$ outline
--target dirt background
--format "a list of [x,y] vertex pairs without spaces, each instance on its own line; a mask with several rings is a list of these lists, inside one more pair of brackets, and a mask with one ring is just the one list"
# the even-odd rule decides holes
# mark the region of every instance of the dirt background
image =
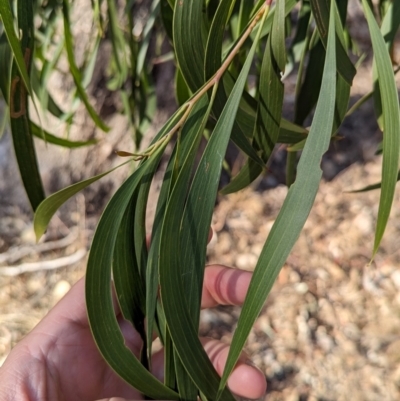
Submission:
[[[379,181],[381,159],[374,154],[381,135],[375,123],[372,103],[367,103],[354,115],[346,121],[341,129],[342,141],[333,143],[323,162],[324,176],[314,207],[299,240],[285,264],[247,343],[247,350],[255,364],[264,371],[268,384],[267,400],[307,401],[348,400],[400,400],[400,235],[400,193],[396,193],[391,219],[380,250],[374,261],[370,264],[379,191],[355,194],[348,191]],[[129,172],[127,167],[105,178],[66,204],[53,220],[43,241],[37,246],[34,241],[32,218],[14,161],[9,133],[0,140],[0,366],[13,347],[47,312],[85,272],[87,254],[99,214],[107,201]],[[283,150],[277,153],[269,175],[260,179],[243,192],[219,199],[213,219],[214,236],[208,250],[209,263],[220,263],[247,270],[252,270],[287,192],[283,182],[283,166],[285,154]],[[69,151],[38,143],[38,156],[47,193],[100,172],[121,162],[113,153],[114,149],[132,150],[132,145],[126,121],[119,114],[109,113],[113,100],[100,84],[102,74],[100,61],[98,75],[93,84],[93,103],[102,113],[113,130],[105,137],[97,132],[83,110],[79,110],[70,138],[101,138],[97,147]],[[240,308],[220,307],[202,312],[201,333],[229,342],[240,312]],[[72,84],[65,65],[52,84],[54,95],[61,104],[69,100]],[[371,69],[366,67],[360,70],[352,90],[351,105],[371,89]],[[169,96],[163,100],[163,106],[171,104],[173,67],[168,67],[155,75],[158,91]],[[357,3],[351,2],[350,15],[353,29],[368,52],[369,45]],[[82,0],[79,11],[73,18],[79,32],[89,34],[91,27],[87,24],[90,2]],[[293,76],[288,78],[285,114],[289,119],[293,110]],[[155,133],[171,110],[161,106],[148,137]],[[78,55],[85,50],[83,43],[77,50]],[[154,206],[157,185],[151,199]]]

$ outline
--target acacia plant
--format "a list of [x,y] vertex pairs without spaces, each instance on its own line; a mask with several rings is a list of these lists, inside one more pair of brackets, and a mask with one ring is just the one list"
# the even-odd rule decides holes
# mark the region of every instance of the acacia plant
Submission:
[[[398,69],[390,55],[400,22],[400,3],[396,0],[362,0],[357,3],[366,18],[372,45],[373,63],[372,91],[349,108],[351,86],[358,67],[366,60],[349,31],[348,0],[198,0],[152,0],[141,35],[134,35],[137,5],[134,0],[126,1],[122,15],[114,0],[93,0],[93,42],[85,62],[79,68],[74,57],[69,0],[0,0],[1,31],[0,44],[1,91],[8,106],[8,115],[22,177],[35,214],[35,228],[38,239],[43,234],[51,217],[64,201],[108,172],[71,186],[45,199],[35,158],[32,135],[66,146],[81,146],[89,143],[74,143],[46,132],[29,119],[29,105],[35,104],[67,122],[73,121],[74,107],[67,112],[60,109],[46,91],[46,82],[60,55],[66,55],[76,87],[76,100],[83,103],[96,125],[107,132],[107,127],[92,106],[86,89],[95,65],[97,50],[102,40],[111,40],[113,50],[110,61],[108,87],[120,94],[125,115],[131,120],[134,142],[138,145],[154,110],[151,57],[147,54],[151,38],[169,40],[172,51],[163,58],[174,58],[176,67],[175,87],[178,107],[145,151],[131,154],[119,152],[135,164],[133,172],[117,191],[101,216],[92,244],[87,268],[86,289],[88,315],[94,338],[102,355],[120,377],[152,399],[233,400],[225,385],[251,329],[279,272],[301,231],[313,204],[322,174],[320,162],[331,141],[336,139],[342,122],[364,102],[372,98],[383,138],[381,191],[373,256],[377,251],[387,223],[397,181],[400,144],[400,117],[395,75]],[[198,339],[199,311],[208,233],[227,147],[231,140],[248,158],[238,174],[219,192],[225,195],[242,189],[266,171],[277,146],[286,145],[288,194],[261,252],[237,326],[222,379],[216,373]],[[150,247],[146,245],[145,219],[150,185],[168,144],[173,144],[159,194]],[[127,348],[113,310],[112,285],[115,290],[124,318],[131,322],[143,339],[143,348],[139,360]],[[165,380],[162,384],[149,373],[153,331],[159,335],[165,349]],[[297,73],[295,112],[292,121],[282,118],[285,77]],[[200,143],[205,136],[207,143],[199,159]],[[64,34],[55,36],[61,25]],[[311,119],[311,127],[303,125]]]

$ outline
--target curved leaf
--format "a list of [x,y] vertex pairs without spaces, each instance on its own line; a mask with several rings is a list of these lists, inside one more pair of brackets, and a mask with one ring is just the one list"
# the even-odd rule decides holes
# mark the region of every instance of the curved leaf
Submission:
[[80,72],[76,64],[74,55],[73,50],[73,42],[71,30],[71,23],[69,15],[69,5],[68,0],[63,0],[64,29],[65,42],[70,70],[74,80],[75,85],[81,99],[85,105],[88,112],[95,124],[101,129],[107,133],[110,129],[102,120],[96,112],[90,103],[87,93],[82,85]]
[[[26,86],[25,81],[25,77],[21,74],[16,57],[14,57],[11,72],[11,80],[10,91],[8,100],[11,130],[15,152],[21,177],[32,208],[35,211],[39,204],[45,197],[44,191],[39,171],[32,135],[30,131],[30,122],[29,113],[28,94],[31,90],[31,86]],[[33,19],[33,6],[31,1],[19,1],[17,5],[18,22],[18,26],[22,33],[20,45],[24,55],[24,62],[26,66],[26,70],[30,71],[34,46]]]
[[120,167],[130,162],[130,160],[108,171],[67,187],[51,195],[42,201],[35,212],[34,221],[34,229],[37,241],[39,240],[46,230],[49,223],[54,214],[61,206],[65,202],[74,195],[94,182]]
[[127,382],[144,394],[155,399],[179,399],[178,394],[165,386],[154,377],[139,361],[126,346],[113,307],[112,294],[111,269],[116,241],[119,228],[132,196],[146,170],[146,163],[142,163],[138,168],[119,189],[108,204],[97,227],[89,256],[86,279],[86,300],[89,322],[95,340],[102,355],[117,374]]
[[46,141],[47,143],[63,147],[72,149],[73,148],[77,148],[96,144],[98,141],[95,139],[84,141],[73,141],[66,139],[58,137],[42,129],[37,125],[31,121],[30,126],[32,135],[38,138]]
[[[176,230],[167,233],[166,229],[169,225],[169,221],[165,220],[163,225],[165,250],[160,256],[160,273],[161,297],[169,330],[179,357],[191,378],[206,397],[216,399],[219,377],[212,366],[197,337],[199,308],[205,259],[206,246],[211,218],[218,186],[221,168],[236,114],[258,42],[260,29],[233,89],[217,123],[201,159],[192,184],[185,207],[183,220],[178,244],[173,234]],[[173,219],[174,213],[178,213],[181,200],[175,188],[169,203],[172,213],[166,213],[166,218]],[[228,391],[221,393],[223,399],[232,399]],[[182,255],[178,259],[174,248],[178,245]]]
[[198,16],[203,16],[203,0],[192,0],[188,1],[175,1],[173,24],[173,35],[175,51],[178,64],[184,78],[192,92],[196,92],[204,83],[203,76],[204,50],[205,46],[203,39],[203,18]]
[[[25,59],[22,48],[21,47],[20,42],[14,30],[14,26],[13,17],[10,6],[10,0],[0,0],[0,15],[6,35],[13,53],[18,71],[29,94],[32,94],[31,88],[30,81],[27,68],[25,63]],[[28,10],[30,8],[28,3]]]
[[253,275],[233,339],[219,389],[223,389],[238,359],[247,337],[285,260],[297,239],[310,211],[314,201],[322,174],[320,164],[322,156],[328,147],[333,123],[335,102],[336,76],[335,62],[336,56],[333,6],[331,6],[327,52],[323,75],[321,92],[309,136],[298,166],[298,172],[296,181],[290,188],[281,210],[273,226],[262,251]]
[[364,9],[370,31],[380,91],[382,103],[383,121],[384,134],[383,139],[382,183],[382,189],[380,199],[374,246],[373,257],[378,249],[386,227],[392,205],[397,177],[399,159],[400,143],[400,117],[399,104],[397,90],[390,58],[383,38],[372,12],[366,0],[363,0]]

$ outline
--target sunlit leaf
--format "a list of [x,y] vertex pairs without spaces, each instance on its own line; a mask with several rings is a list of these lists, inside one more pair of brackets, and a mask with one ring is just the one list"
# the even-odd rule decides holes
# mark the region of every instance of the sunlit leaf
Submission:
[[323,75],[321,92],[308,139],[299,163],[296,181],[290,188],[281,210],[273,226],[257,263],[235,332],[221,381],[220,389],[224,388],[228,378],[238,359],[247,337],[284,262],[297,239],[310,211],[314,201],[322,174],[320,167],[321,157],[328,147],[330,139],[334,115],[334,109],[336,82],[336,63],[334,19],[333,8],[331,6],[327,52]]
[[382,183],[382,187],[375,236],[373,255],[375,255],[378,249],[386,227],[392,205],[397,177],[399,159],[400,143],[400,116],[398,96],[390,57],[383,38],[375,19],[369,6],[365,0],[363,0],[363,5],[369,28],[373,47],[381,97],[383,117],[383,127],[384,131],[383,140]]

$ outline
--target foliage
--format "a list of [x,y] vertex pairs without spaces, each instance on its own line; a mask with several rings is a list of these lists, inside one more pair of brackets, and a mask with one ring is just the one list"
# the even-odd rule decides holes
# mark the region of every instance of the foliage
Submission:
[[[374,58],[373,91],[349,109],[350,89],[358,67],[365,60],[348,29],[346,0],[276,0],[272,6],[270,1],[222,0],[153,0],[140,35],[134,36],[138,5],[132,0],[126,2],[121,16],[114,1],[92,0],[94,33],[90,51],[80,67],[75,60],[69,1],[0,0],[2,27],[0,46],[1,91],[8,106],[8,113],[20,170],[35,214],[35,228],[38,238],[43,234],[52,215],[65,200],[106,173],[71,186],[45,199],[35,158],[32,135],[70,147],[84,145],[53,136],[29,120],[28,97],[57,117],[71,124],[76,105],[68,113],[61,110],[44,88],[60,56],[65,52],[76,87],[75,98],[82,101],[95,124],[105,132],[109,129],[91,104],[87,88],[95,67],[98,49],[104,37],[112,42],[108,87],[120,93],[124,113],[131,122],[134,141],[137,148],[155,109],[149,52],[150,41],[166,32],[174,53],[158,59],[173,57],[176,63],[176,96],[179,107],[144,152],[135,154],[119,153],[138,163],[136,169],[111,199],[100,220],[93,241],[88,263],[86,287],[88,314],[95,341],[106,360],[120,376],[149,397],[159,399],[234,399],[225,386],[248,335],[282,266],[296,241],[312,207],[322,174],[320,162],[331,141],[336,139],[342,122],[365,101],[373,97],[378,122],[383,132],[381,193],[373,254],[377,252],[388,220],[398,175],[400,143],[400,115],[395,75],[398,71],[390,56],[400,21],[400,3],[394,0],[380,0],[376,7],[370,0],[362,0],[360,4],[368,24]],[[241,170],[221,192],[227,194],[244,188],[265,172],[277,146],[284,143],[288,149],[287,179],[289,191],[259,258],[235,333],[223,376],[220,380],[198,340],[199,311],[208,233],[227,146],[231,139],[248,158]],[[175,144],[164,175],[149,248],[146,241],[145,220],[150,184],[168,143]],[[112,305],[112,284],[115,289],[124,318],[131,322],[142,337],[144,346],[139,360],[126,348]],[[149,374],[152,334],[156,329],[165,348],[165,382],[161,383]],[[295,114],[292,122],[282,118],[285,77],[297,72]],[[209,139],[199,161],[195,162],[203,136]],[[65,34],[57,41],[61,20]],[[33,15],[41,21],[33,27]],[[311,127],[304,126],[311,116]]]

